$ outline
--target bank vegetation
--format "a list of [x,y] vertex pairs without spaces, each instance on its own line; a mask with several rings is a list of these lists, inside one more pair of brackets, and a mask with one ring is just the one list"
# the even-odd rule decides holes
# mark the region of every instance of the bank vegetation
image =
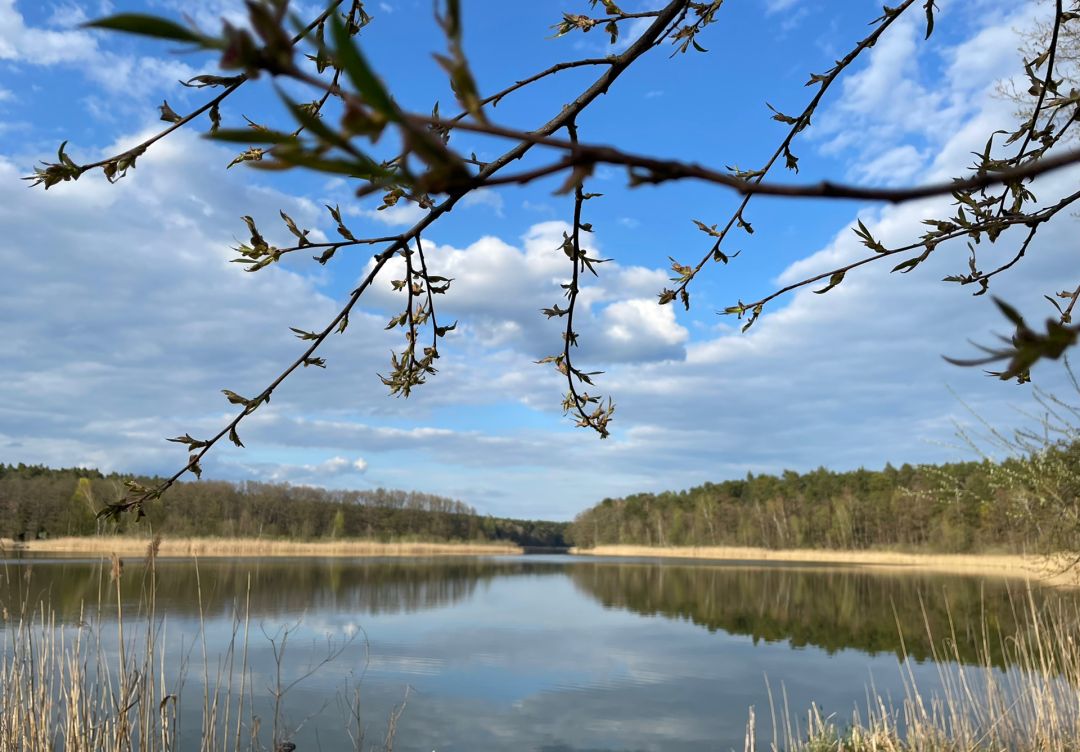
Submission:
[[[430,547],[424,553],[435,553],[433,544],[497,545],[504,550],[520,550],[521,546],[562,547],[567,523],[506,518],[484,515],[461,501],[428,493],[384,489],[364,490],[338,490],[264,482],[195,481],[175,483],[166,502],[146,506],[146,517],[141,521],[131,514],[110,521],[97,517],[106,504],[124,494],[124,481],[153,484],[152,478],[80,468],[55,468],[21,464],[0,466],[0,538],[56,550],[55,543],[44,544],[39,541],[74,537],[133,535],[145,539],[135,546],[144,551],[146,539],[159,532],[167,538],[165,552],[175,552],[187,546],[193,554],[206,546],[199,539],[229,539],[226,545],[237,554],[258,550],[268,553],[331,553],[335,551],[402,552],[421,543]],[[84,549],[98,547],[97,543],[64,544]],[[216,540],[211,547],[218,548],[222,541]]]
[[[882,550],[905,553],[1041,555],[1064,555],[1063,565],[1074,561],[1068,557],[1080,548],[1080,441],[1049,443],[1034,451],[998,462],[987,460],[940,465],[887,465],[884,469],[837,472],[822,468],[803,474],[788,471],[778,476],[748,474],[744,479],[704,484],[687,490],[638,494],[605,500],[576,516],[568,535],[580,549],[631,551],[625,547],[716,549],[731,555],[732,549],[808,549],[861,552]],[[829,557],[815,550],[811,558]]]

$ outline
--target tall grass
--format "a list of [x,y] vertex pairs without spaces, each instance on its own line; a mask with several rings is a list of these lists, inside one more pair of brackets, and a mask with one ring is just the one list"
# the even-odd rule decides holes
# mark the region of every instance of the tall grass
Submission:
[[881,550],[779,549],[727,546],[703,547],[667,547],[624,545],[603,545],[592,548],[571,548],[570,553],[580,555],[624,557],[677,558],[755,562],[767,561],[812,564],[871,566],[877,569],[918,570],[947,573],[976,574],[1039,580],[1050,585],[1080,585],[1080,570],[1059,566],[1059,560],[1053,557],[1004,554],[942,554]]
[[[366,540],[308,541],[247,538],[206,538],[168,538],[160,543],[160,555],[165,556],[232,557],[291,556],[439,556],[521,554],[523,548],[513,544],[474,542],[385,542]],[[0,540],[0,547],[32,552],[48,552],[141,554],[149,543],[148,539],[135,536],[88,536],[35,540],[18,543]]]
[[[288,691],[340,655],[349,642],[332,644],[297,678],[284,678],[282,670],[287,644],[296,624],[266,637],[272,642],[276,668],[261,700],[270,709],[265,723],[255,712],[256,693],[253,668],[248,661],[250,585],[233,606],[231,632],[226,643],[210,655],[202,612],[202,590],[194,594],[200,602],[199,630],[193,635],[172,636],[156,609],[158,538],[148,545],[140,596],[131,614],[121,598],[120,582],[125,577],[123,563],[115,554],[100,573],[97,603],[85,604],[76,623],[62,623],[44,598],[33,600],[32,567],[4,568],[0,575],[25,596],[16,605],[0,604],[0,752],[172,752],[183,749],[204,752],[240,752],[244,750],[290,750],[290,740],[303,724],[289,726],[282,710]],[[342,736],[352,739],[351,747],[359,752],[364,741],[358,692],[341,722]],[[192,672],[191,653],[196,653],[194,668],[202,689],[199,708],[186,707],[180,698],[193,699],[184,690]],[[392,745],[394,718],[383,746]]]
[[[906,694],[898,704],[870,690],[865,707],[845,719],[811,707],[801,719],[792,717],[784,695],[778,722],[776,708],[772,707],[773,740],[768,749],[804,752],[1073,752],[1080,750],[1080,605],[1074,602],[1040,610],[1030,596],[1017,603],[1019,628],[1012,634],[996,634],[987,624],[983,626],[981,651],[984,658],[980,665],[964,665],[960,660],[955,633],[935,636],[939,687],[930,692],[917,686],[910,658],[901,663]],[[996,639],[1015,665],[1005,671],[990,664],[990,641]],[[746,735],[746,752],[757,748],[757,721],[752,708]]]

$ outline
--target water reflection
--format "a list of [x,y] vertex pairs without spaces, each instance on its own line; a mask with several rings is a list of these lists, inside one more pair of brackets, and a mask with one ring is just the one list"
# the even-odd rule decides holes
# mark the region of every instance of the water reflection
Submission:
[[[350,613],[360,615],[414,612],[446,607],[470,598],[477,589],[496,578],[543,574],[562,570],[556,563],[521,559],[451,558],[444,557],[427,559],[371,558],[358,559],[328,558],[204,559],[197,562],[183,559],[160,559],[157,563],[157,608],[175,616],[195,616],[201,611],[208,618],[231,613],[242,605],[254,619],[273,619],[314,612]],[[115,588],[110,582],[110,561],[103,559],[72,559],[38,557],[3,561],[0,571],[0,605],[15,613],[21,603],[49,602],[62,621],[77,621],[84,607],[115,604]],[[148,584],[147,564],[139,559],[125,559],[121,582],[121,597],[126,606],[143,602]]]
[[[848,648],[874,655],[882,653],[906,654],[921,662],[933,658],[936,646],[939,657],[956,658],[965,663],[981,663],[984,645],[988,645],[993,664],[1000,667],[1006,663],[998,636],[1014,634],[1020,613],[1027,607],[1027,588],[1019,581],[834,567],[829,568],[697,564],[693,565],[642,563],[619,564],[602,562],[575,565],[569,570],[577,588],[609,607],[686,620],[709,630],[749,636],[755,641],[786,642],[795,648],[814,646],[831,653]],[[1031,592],[1036,607],[1045,607],[1047,599],[1055,600],[1054,593],[1036,587]],[[984,643],[984,624],[991,638]]]
[[[446,559],[241,559],[161,560],[158,565],[157,609],[168,621],[168,671],[183,664],[193,643],[205,636],[212,666],[232,635],[234,610],[248,605],[253,628],[246,648],[254,687],[268,687],[276,660],[266,636],[288,623],[297,628],[285,667],[286,679],[303,674],[325,649],[329,635],[344,648],[342,655],[289,696],[289,719],[315,718],[294,737],[299,749],[338,748],[347,743],[336,701],[346,679],[362,680],[367,720],[378,730],[409,685],[414,692],[396,746],[403,749],[568,750],[685,750],[741,748],[748,707],[769,708],[765,679],[786,695],[795,714],[814,704],[845,717],[865,702],[865,686],[902,698],[899,625],[911,655],[921,660],[933,655],[925,625],[942,638],[949,634],[950,615],[961,662],[974,661],[982,622],[1007,635],[1017,622],[1011,597],[1025,598],[1021,582],[867,571],[848,568],[753,566],[742,563],[611,560],[553,556]],[[42,558],[0,561],[0,605],[11,613],[45,597],[68,626],[79,620],[81,604],[102,605],[104,647],[115,652],[115,598],[107,560]],[[134,558],[127,561],[120,586],[126,614],[136,615],[146,587],[146,564]],[[929,662],[904,673],[930,692],[940,681],[937,666]],[[197,661],[182,690],[199,708],[201,679]],[[1037,609],[1071,595],[1036,589],[1032,593]],[[253,707],[266,718],[268,698],[256,694]],[[364,639],[346,642],[362,629]]]
[[[285,619],[302,613],[364,615],[407,613],[450,607],[472,598],[477,590],[498,579],[567,575],[579,592],[609,608],[688,621],[708,630],[750,636],[754,641],[785,642],[795,648],[814,646],[830,652],[852,648],[868,654],[891,653],[928,661],[949,637],[944,657],[978,663],[983,644],[989,646],[994,665],[1005,665],[997,634],[1013,634],[1027,594],[1022,582],[834,567],[750,566],[743,564],[600,560],[565,557],[487,558],[377,559],[308,558],[248,559],[162,560],[158,561],[157,609],[173,616],[227,616],[243,605],[255,620]],[[0,574],[0,606],[16,613],[21,602],[49,601],[60,619],[70,623],[82,617],[82,608],[101,603],[106,617],[115,599],[107,559],[25,559],[4,561]],[[145,598],[147,568],[136,558],[125,563],[121,592],[125,604],[137,604]],[[1035,587],[1031,592],[1036,608],[1062,596]],[[984,642],[984,624],[993,638]]]

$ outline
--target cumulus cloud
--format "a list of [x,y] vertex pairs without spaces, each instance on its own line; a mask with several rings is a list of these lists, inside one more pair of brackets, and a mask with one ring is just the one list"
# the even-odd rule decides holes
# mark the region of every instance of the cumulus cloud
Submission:
[[501,194],[491,189],[479,189],[468,194],[460,201],[461,205],[465,207],[476,207],[480,206],[489,208],[496,216],[501,217],[504,215],[504,201]]
[[[239,216],[252,211],[265,222],[282,207],[309,227],[319,220],[313,205],[227,173],[210,183],[199,174],[208,161],[220,164],[225,152],[184,133],[156,145],[125,180],[110,186],[95,175],[45,191],[28,191],[17,178],[28,171],[0,158],[0,218],[7,230],[0,246],[0,261],[7,272],[0,279],[0,311],[6,320],[20,322],[0,344],[0,413],[8,452],[55,464],[91,461],[107,469],[146,469],[169,451],[160,441],[181,416],[221,418],[227,405],[209,397],[222,387],[253,394],[296,353],[296,342],[287,328],[329,319],[336,307],[312,280],[280,267],[249,275],[230,262],[228,247],[240,229]],[[375,352],[386,352],[377,339],[370,343]],[[366,318],[360,313],[353,323],[363,326]]]
[[[952,137],[958,129],[975,126],[986,136],[984,115],[1012,117],[1012,103],[994,102],[991,93],[1000,79],[1019,70],[1018,48],[1021,42],[1021,30],[1028,27],[1041,11],[1036,3],[1018,3],[1007,11],[951,3],[940,11],[953,23],[964,23],[974,30],[971,36],[953,44],[940,44],[936,36],[924,41],[924,20],[916,14],[907,13],[894,23],[854,70],[841,79],[839,100],[825,107],[809,137],[820,142],[823,154],[849,156],[851,177],[884,184],[910,181],[915,175],[929,176],[921,169],[929,152],[939,153],[957,140]],[[957,170],[971,162],[969,152],[962,162],[954,162],[950,169]]]
[[0,0],[0,60],[32,63],[38,65],[79,62],[94,58],[98,53],[97,44],[89,32],[78,30],[61,30],[31,27],[26,25],[24,18],[15,6],[15,0]]
[[852,168],[852,172],[865,182],[889,185],[901,185],[909,183],[913,177],[921,173],[924,164],[925,156],[910,143],[888,149],[857,164]]
[[126,95],[122,97],[110,96],[106,104],[96,98],[91,101],[100,109],[124,109],[132,97],[158,96],[160,92],[177,88],[177,81],[189,79],[200,71],[174,58],[117,53],[98,43],[103,33],[73,28],[88,19],[82,6],[68,4],[55,6],[46,26],[29,26],[14,0],[0,0],[0,59],[24,66],[76,66],[80,72],[109,95]]
[[368,209],[349,204],[343,209],[344,213],[350,216],[365,217],[391,227],[410,227],[425,215],[425,211],[413,202],[402,201],[394,205],[383,209]]
[[338,476],[364,474],[368,468],[368,462],[362,458],[358,458],[351,460],[341,456],[334,456],[322,462],[296,465],[290,464],[271,465],[261,469],[261,473],[268,481],[302,483],[308,485],[325,485],[329,479]]
[[[431,272],[456,280],[440,305],[440,320],[462,322],[440,347],[439,374],[407,401],[390,399],[375,374],[401,344],[400,332],[383,332],[387,318],[405,303],[389,286],[402,272],[392,265],[353,313],[349,330],[326,345],[329,368],[299,371],[240,429],[248,450],[226,447],[205,465],[208,475],[238,478],[272,476],[334,486],[369,482],[447,494],[494,513],[567,517],[603,496],[682,486],[754,472],[967,458],[940,448],[966,410],[946,389],[948,385],[990,420],[1008,426],[1026,391],[944,363],[939,355],[966,355],[968,337],[981,341],[1006,327],[989,302],[939,280],[966,265],[966,248],[945,248],[911,275],[890,274],[884,265],[871,264],[822,297],[804,291],[776,302],[749,333],[688,326],[679,308],[654,303],[667,273],[628,261],[602,235],[586,237],[598,256],[615,258],[585,282],[578,319],[582,367],[606,370],[597,385],[617,403],[613,437],[603,442],[570,427],[558,408],[565,382],[533,361],[560,348],[560,319],[546,321],[539,310],[560,302],[569,269],[561,245],[564,222],[538,222],[516,237],[489,235],[455,245],[439,241],[437,228],[426,246]],[[112,187],[90,175],[44,193],[18,185],[30,166],[0,157],[0,316],[13,323],[0,342],[0,458],[129,470],[171,471],[180,458],[164,435],[214,433],[230,416],[218,388],[254,394],[297,355],[297,342],[287,327],[314,329],[329,320],[339,304],[327,290],[346,286],[362,263],[343,252],[327,270],[293,258],[253,276],[228,263],[227,246],[243,235],[240,215],[253,214],[273,242],[278,208],[316,230],[327,219],[316,203],[251,181],[253,172],[228,171],[206,181],[204,165],[228,160],[227,152],[181,133],[156,145],[126,180]],[[1014,62],[1010,16],[976,28],[971,38],[943,55],[944,84],[931,86],[914,62],[917,25],[872,52],[879,56],[820,119],[833,143],[879,144],[859,178],[877,182],[947,177],[966,164],[991,130],[1012,123],[1011,105],[990,97],[992,74],[973,82],[971,58],[979,71],[1001,71]],[[1074,219],[1064,217],[1043,230],[1024,261],[992,288],[1037,321],[1049,312],[1039,300],[1076,269]],[[923,220],[947,210],[947,201],[927,201],[859,213],[886,243],[921,234]],[[781,285],[865,254],[846,225],[818,251],[789,265],[774,282]],[[905,93],[904,113],[879,97],[875,108],[861,103],[877,86]],[[1077,180],[1076,172],[1045,177],[1035,192],[1049,196]],[[1048,389],[1064,386],[1061,370],[1047,364],[1035,373]],[[1002,259],[1015,249],[1006,238],[983,252]],[[11,1],[0,0],[0,22],[11,24]],[[399,224],[411,221],[404,207],[384,216]],[[210,15],[229,8],[209,0],[198,7]]]
[[[435,244],[424,247],[431,272],[454,280],[450,293],[437,299],[439,315],[445,320],[460,319],[461,327],[491,348],[510,348],[538,358],[560,349],[563,319],[545,320],[540,311],[558,304],[565,309],[564,290],[559,286],[569,280],[570,271],[561,244],[570,226],[560,220],[534,224],[523,236],[519,247],[492,236],[485,236],[464,248]],[[677,321],[671,309],[654,305],[655,295],[668,281],[663,271],[609,262],[598,265],[599,276],[584,279],[574,329],[579,332],[581,358],[598,362],[621,362],[684,358],[688,333]],[[376,304],[390,312],[403,305],[403,294],[392,292],[390,281],[404,276],[403,262],[393,262],[366,305]],[[586,233],[586,246],[602,257],[604,250],[597,239]]]

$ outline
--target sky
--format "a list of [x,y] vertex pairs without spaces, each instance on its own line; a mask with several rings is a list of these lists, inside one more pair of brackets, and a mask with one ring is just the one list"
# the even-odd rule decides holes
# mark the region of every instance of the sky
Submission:
[[[298,371],[238,431],[246,447],[219,446],[202,462],[206,479],[283,481],[334,488],[405,488],[452,496],[492,515],[568,519],[600,499],[786,470],[837,469],[976,459],[955,433],[980,418],[1006,430],[1032,419],[1032,390],[945,363],[1008,329],[991,301],[941,279],[968,270],[964,244],[944,248],[910,275],[889,274],[890,265],[869,265],[824,296],[806,290],[778,299],[747,334],[718,310],[864,255],[850,228],[860,219],[888,245],[921,235],[924,219],[952,213],[944,198],[901,205],[755,198],[746,214],[756,232],[734,234],[726,250],[742,252],[729,265],[709,265],[693,286],[691,311],[655,303],[669,276],[669,258],[693,264],[710,246],[693,221],[724,222],[738,202],[730,191],[688,182],[631,190],[619,169],[599,168],[586,187],[604,196],[587,203],[588,246],[611,260],[581,293],[579,367],[602,371],[597,388],[617,403],[611,438],[602,441],[561,414],[562,377],[534,361],[561,349],[560,321],[546,321],[539,310],[558,302],[569,270],[558,246],[572,214],[572,197],[555,194],[560,180],[483,191],[464,201],[424,236],[432,273],[455,279],[438,312],[441,320],[460,322],[441,344],[440,373],[406,400],[390,396],[379,379],[402,338],[383,329],[403,304],[385,272],[352,316],[348,330],[325,344],[327,368]],[[170,474],[185,463],[184,449],[165,437],[213,435],[235,414],[219,390],[257,395],[304,347],[288,330],[325,327],[371,262],[371,249],[344,249],[325,268],[300,253],[253,275],[228,262],[251,214],[271,243],[286,244],[280,209],[320,239],[336,235],[324,204],[338,204],[354,233],[376,236],[405,230],[421,215],[407,204],[380,212],[344,181],[299,172],[271,173],[226,166],[239,149],[205,139],[205,118],[157,143],[126,178],[111,186],[97,172],[45,191],[18,180],[65,141],[76,163],[116,153],[160,130],[159,103],[185,114],[209,96],[177,81],[216,71],[213,59],[165,45],[79,28],[101,14],[130,10],[182,17],[214,32],[223,17],[243,23],[240,0],[0,0],[0,461]],[[919,8],[901,19],[826,97],[810,128],[794,142],[801,172],[776,178],[904,185],[960,174],[994,129],[1015,127],[1015,105],[997,94],[998,82],[1019,72],[1019,34],[1048,11],[1044,3],[940,0],[935,32],[928,42]],[[676,55],[659,48],[635,64],[579,121],[582,140],[717,166],[760,166],[787,132],[765,105],[797,114],[813,93],[802,85],[865,37],[881,3],[857,0],[745,0],[727,3],[699,40],[708,52]],[[556,62],[615,53],[600,31],[552,38],[561,11],[586,12],[585,0],[525,4],[470,0],[464,5],[465,47],[482,92],[493,92]],[[358,43],[405,108],[453,110],[453,97],[432,55],[445,47],[426,0],[367,2],[373,20]],[[1075,285],[1077,219],[1063,216],[1043,229],[1024,260],[990,288],[1038,323],[1053,312],[1041,296]],[[500,103],[490,116],[514,128],[534,128],[554,115],[598,74],[584,69],[564,72]],[[246,85],[221,108],[225,127],[243,127],[243,117],[284,126],[274,83],[264,77]],[[1068,398],[1071,386],[1061,363],[1043,363],[1033,371],[1035,385]],[[452,143],[487,160],[507,149],[505,141],[463,134]],[[1034,192],[1050,196],[1076,184],[1077,171],[1040,178]],[[983,266],[1012,257],[1018,239],[984,249]],[[310,0],[291,5],[306,18],[319,11]],[[646,2],[623,2],[625,11],[654,7]]]

